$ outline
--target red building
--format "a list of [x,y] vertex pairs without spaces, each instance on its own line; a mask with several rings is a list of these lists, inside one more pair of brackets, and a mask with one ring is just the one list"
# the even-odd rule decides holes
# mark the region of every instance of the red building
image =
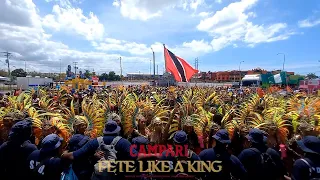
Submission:
[[229,81],[230,72],[226,71],[220,71],[222,72],[217,72],[216,75],[216,81],[222,82],[227,81]]
[[[205,81],[222,82],[239,82],[245,75],[260,74],[266,74],[268,73],[277,74],[281,72],[281,70],[269,71],[260,68],[256,68],[251,70],[245,71],[241,71],[235,70],[229,71],[207,72],[202,72],[197,75],[196,75],[193,77],[201,81]],[[287,72],[288,75],[294,75],[294,72]]]

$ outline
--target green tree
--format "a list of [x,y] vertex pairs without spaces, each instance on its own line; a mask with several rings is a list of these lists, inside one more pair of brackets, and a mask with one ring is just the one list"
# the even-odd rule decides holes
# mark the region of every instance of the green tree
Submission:
[[99,77],[100,82],[101,81],[105,81],[109,80],[109,75],[106,73],[102,73]]
[[9,76],[8,75],[7,71],[1,69],[0,72],[0,76],[7,77],[5,76]]
[[117,81],[121,80],[121,79],[120,75],[117,75],[114,71],[110,71],[107,75],[107,73],[103,73],[99,76],[99,80],[102,81],[106,80],[107,81]]
[[315,79],[319,77],[314,73],[310,73],[306,75],[306,78],[309,79]]
[[92,75],[92,74],[89,70],[85,70],[84,77],[89,79]]
[[11,72],[11,76],[16,77],[25,77],[27,74],[23,69],[19,68],[20,69],[16,69]]
[[39,76],[43,75],[39,72],[34,71],[32,72],[28,72],[27,74],[34,77],[35,76]]
[[120,75],[116,75],[115,77],[115,81],[120,81],[121,79]]
[[114,71],[110,71],[108,75],[110,81],[115,81],[116,79],[116,73]]

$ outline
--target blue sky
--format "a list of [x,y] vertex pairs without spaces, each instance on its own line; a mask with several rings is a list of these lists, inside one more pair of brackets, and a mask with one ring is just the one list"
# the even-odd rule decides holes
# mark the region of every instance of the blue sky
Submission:
[[[151,46],[156,54],[156,62],[159,67],[159,73],[162,73],[164,67],[163,50],[162,42],[174,53],[194,65],[194,58],[199,57],[199,71],[218,71],[238,69],[240,60],[245,62],[241,64],[241,69],[252,69],[258,67],[269,70],[282,69],[283,56],[276,53],[282,53],[286,54],[285,70],[305,74],[312,72],[320,75],[320,53],[319,49],[320,31],[320,1],[316,0],[221,0],[79,0],[8,0],[0,2],[0,12],[6,12],[0,14],[0,50],[13,52],[12,66],[19,67],[24,67],[24,60],[27,64],[27,70],[31,71],[60,72],[60,58],[63,72],[67,65],[77,61],[81,70],[87,69],[94,70],[99,73],[111,71],[120,72],[119,57],[122,57],[124,74],[133,72],[150,73]],[[13,15],[8,17],[7,13]]]

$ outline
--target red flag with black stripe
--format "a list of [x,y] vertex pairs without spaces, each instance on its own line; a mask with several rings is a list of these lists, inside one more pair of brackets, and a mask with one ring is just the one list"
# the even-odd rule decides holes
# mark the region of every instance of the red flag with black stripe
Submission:
[[197,70],[192,67],[183,59],[177,56],[170,51],[165,47],[164,48],[164,54],[166,65],[166,71],[171,73],[174,77],[176,81],[181,82],[189,82],[189,81],[194,74],[198,73],[198,70]]

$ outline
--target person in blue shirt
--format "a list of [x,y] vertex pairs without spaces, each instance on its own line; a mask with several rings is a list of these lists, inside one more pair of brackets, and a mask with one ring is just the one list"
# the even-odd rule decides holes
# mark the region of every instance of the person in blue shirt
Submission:
[[[149,140],[145,137],[143,136],[139,136],[134,138],[133,137],[132,142],[133,148],[138,152],[140,151],[140,147],[144,147],[147,152],[147,145],[149,144]],[[139,168],[135,169],[137,170],[134,175],[137,177],[133,179],[139,180],[137,179],[141,180],[144,174],[145,175],[151,175],[147,173],[143,173],[143,175],[140,171],[139,173]],[[142,161],[143,163],[143,169],[147,169],[148,168],[147,164],[148,165],[146,161],[147,161],[146,159]]]
[[30,154],[27,160],[28,164],[30,177],[28,177],[28,179],[37,180],[56,180],[60,179],[61,175],[62,172],[69,167],[70,163],[69,162],[64,160],[59,157],[61,155],[62,151],[62,146],[63,139],[58,136],[59,135],[53,134],[48,134],[42,141],[42,148],[39,150],[37,150]]
[[305,153],[303,158],[296,160],[293,166],[292,175],[292,180],[305,180],[316,179],[320,179],[320,140],[318,137],[312,136],[307,136],[302,139],[303,140],[297,141],[298,145],[304,153]]
[[37,147],[29,141],[32,133],[32,124],[26,120],[23,120],[13,125],[9,134],[9,140],[0,146],[0,179],[7,180],[16,180],[25,178],[28,171],[26,162],[28,157],[33,151],[37,150]]
[[[267,140],[267,136],[264,136],[264,132],[255,128],[250,130],[248,135],[246,137],[248,141],[250,148],[245,149],[240,153],[238,157],[241,162],[247,170],[249,180],[264,179],[268,180],[279,179],[283,178],[286,172],[284,165],[278,152],[271,148],[268,148],[266,144]],[[268,160],[268,163],[264,162]]]
[[[85,145],[81,148],[73,152],[68,152],[64,153],[61,157],[64,159],[72,160],[72,161],[84,158],[87,158],[91,156],[102,157],[105,155],[101,152],[97,152],[99,145],[97,138],[91,140]],[[125,138],[121,138],[115,146],[117,160],[132,160],[134,161],[141,158],[146,158],[154,156],[158,156],[157,154],[153,154],[149,155],[139,153],[133,148],[129,148],[131,147],[131,143],[126,139]],[[116,122],[112,120],[108,120],[105,125],[105,127],[103,133],[103,140],[104,144],[109,145],[110,145],[114,138],[115,138],[120,135],[119,134],[121,129]],[[137,154],[137,156],[132,156],[129,154]]]
[[[84,157],[88,157],[95,154],[97,149],[98,149],[99,145],[97,138],[90,140],[87,144],[78,150],[73,152],[65,153],[64,153],[62,157],[67,159],[74,160]],[[127,139],[123,138],[121,138],[115,146],[115,150],[117,151],[117,156],[118,160],[134,160],[137,158],[135,157],[131,157],[130,154],[130,148],[131,144]],[[117,124],[115,121],[109,120],[106,123],[105,128],[103,132],[103,140],[106,145],[107,145],[111,144],[112,140],[119,135],[119,133],[121,129]],[[135,152],[131,152],[137,154],[138,154],[135,149],[132,150]]]
[[[176,146],[180,146],[181,148],[189,144],[188,136],[187,135],[185,131],[177,131],[174,135],[173,140],[173,144],[172,149],[168,149],[162,152],[162,156],[161,156],[160,160],[165,161],[169,161],[171,162],[170,167],[172,171],[169,173],[174,176],[179,175],[177,176],[181,175],[193,177],[193,176],[200,175],[193,172],[187,172],[188,166],[187,161],[191,161],[192,162],[196,161],[200,161],[200,159],[198,155],[194,152],[188,148],[188,152],[185,152],[185,149],[183,148],[182,152],[183,156],[187,154],[187,157],[180,157],[176,151]],[[183,167],[185,172],[177,173],[179,172],[173,172],[174,168],[175,168],[178,161],[180,161]]]
[[228,147],[231,143],[228,132],[224,129],[220,129],[214,136],[213,134],[213,138],[215,141],[215,146],[212,148],[206,149],[202,151],[199,155],[199,156],[201,160],[206,162],[208,161],[212,162],[217,161],[221,161],[222,170],[219,172],[209,172],[204,174],[204,179],[226,180],[229,180],[234,177],[238,179],[246,179],[246,171],[243,166],[239,160],[236,156],[230,154],[227,149]]
[[[90,160],[92,160],[88,158],[81,158],[77,160],[75,160],[72,164],[72,168],[79,180],[86,180],[90,179],[91,176],[93,171],[93,165]],[[69,141],[68,148],[69,151],[75,151],[79,149],[85,145],[86,143],[90,141],[90,139],[89,137],[82,134],[74,134]]]
[[136,148],[134,148],[138,153],[139,151],[141,146],[145,146],[144,147],[147,151],[147,145],[149,144],[149,140],[144,136],[139,136],[132,139],[132,144],[136,146],[133,146]]

